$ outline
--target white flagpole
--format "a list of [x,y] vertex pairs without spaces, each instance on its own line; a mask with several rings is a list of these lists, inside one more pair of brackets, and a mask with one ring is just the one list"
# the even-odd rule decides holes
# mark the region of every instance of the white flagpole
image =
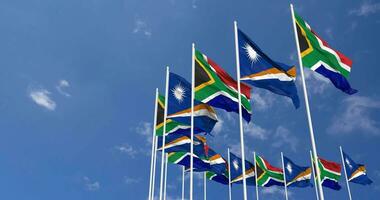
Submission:
[[255,151],[254,153],[254,162],[255,176],[255,180],[256,194],[256,200],[259,200],[259,194],[258,187],[257,172],[256,156],[256,155]]
[[163,130],[162,148],[161,155],[161,168],[160,187],[160,191],[159,200],[163,200],[163,195],[164,177],[164,173],[165,155],[165,144],[166,126],[166,122],[168,106],[168,97],[169,79],[169,67],[167,67],[166,72],[166,77],[165,96],[165,105],[164,109]]
[[156,88],[155,101],[154,117],[152,138],[152,142],[151,159],[150,173],[149,186],[149,195],[148,199],[150,199],[151,200],[153,187],[153,176],[156,174],[153,174],[153,167],[154,163],[155,149],[156,128],[155,128],[157,121],[157,106],[158,92],[158,88]]
[[194,62],[195,56],[195,45],[196,44],[192,43],[192,75],[191,102],[191,136],[190,155],[191,153],[190,160],[190,200],[193,200],[193,157],[194,151],[193,147],[194,141],[194,106],[195,90],[194,92],[195,84],[195,60]]
[[229,188],[229,200],[232,200],[232,195],[231,180],[231,167],[230,154],[230,150],[228,147],[228,172]]
[[207,182],[206,179],[207,181],[206,172],[204,172],[204,200],[207,200],[207,184],[206,186]]
[[185,182],[185,166],[182,166],[182,200],[184,200],[185,186],[184,188]]
[[152,186],[151,200],[155,199],[154,198],[155,188],[155,184],[156,170],[156,166],[157,154],[158,138],[156,135],[155,140],[154,155],[153,167],[153,171]]
[[237,23],[238,22],[234,21],[235,45],[236,61],[237,78],[238,86],[238,90],[239,110],[239,119],[240,133],[241,153],[243,162],[242,164],[243,192],[244,200],[247,200],[247,189],[246,180],[245,161],[245,151],[244,142],[243,123],[242,115],[241,98],[241,94],[240,75],[240,66],[239,55],[238,38]]
[[287,184],[286,180],[286,176],[284,162],[283,152],[281,152],[281,156],[282,164],[283,172],[284,184],[285,194],[286,200],[288,200]]
[[163,199],[166,200],[167,194],[166,196],[167,182],[167,176],[168,160],[168,153],[165,153],[165,171],[164,186],[164,195]]
[[[293,23],[294,34],[296,43],[297,49],[298,58],[300,67],[301,77],[303,88],[305,102],[307,115],[309,128],[310,134],[311,139],[313,156],[316,161],[318,161],[317,150],[314,135],[312,122],[310,110],[309,105],[308,95],[304,76],[303,66],[301,57],[300,52],[300,50],[298,38],[296,26],[296,21],[295,21],[293,5],[291,4],[290,3],[292,17]],[[324,200],[324,196],[322,187],[320,184],[321,182],[319,174],[320,174],[319,167],[316,167],[317,177],[319,181],[318,187],[320,195],[320,200]]]
[[349,184],[348,179],[346,168],[344,159],[343,155],[343,151],[341,146],[340,145],[340,150],[342,162],[343,167],[346,180],[347,188],[349,196],[349,199],[352,200],[352,198]]
[[315,172],[313,158],[311,150],[310,153],[311,165],[313,174],[312,174],[314,182],[315,189],[317,200],[319,200],[319,197],[317,185],[317,181],[315,177],[316,177],[316,173]]

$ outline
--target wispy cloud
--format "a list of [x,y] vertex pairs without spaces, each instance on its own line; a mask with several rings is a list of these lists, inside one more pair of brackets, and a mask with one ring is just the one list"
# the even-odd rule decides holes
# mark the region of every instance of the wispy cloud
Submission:
[[[265,187],[260,190],[261,194],[266,195],[271,195],[271,196],[275,195],[279,195],[283,196],[285,195],[285,191],[284,191],[283,187],[278,187],[274,186],[276,187]],[[290,196],[293,194],[288,191],[288,196]]]
[[141,178],[135,178],[129,177],[125,177],[124,180],[125,183],[128,184],[136,184],[141,182]]
[[85,185],[85,189],[89,191],[96,191],[100,189],[100,183],[98,181],[94,181],[89,178],[90,177],[85,176],[84,178],[83,176],[83,180]]
[[[304,71],[305,79],[307,80],[307,84],[309,91],[310,91],[314,94],[323,94],[329,86],[330,82],[330,80],[329,80],[318,73],[308,69],[305,69]],[[297,80],[301,81],[301,79],[297,79]]]
[[245,124],[243,128],[244,128],[244,133],[247,135],[256,139],[265,140],[268,138],[269,132],[269,131],[263,128],[258,125],[253,123],[248,123],[250,124]]
[[56,87],[57,91],[62,95],[68,97],[72,96],[69,93],[65,92],[65,89],[70,87],[70,85],[68,81],[66,80],[60,80],[57,86]]
[[51,93],[47,90],[42,88],[40,89],[30,89],[29,93],[29,97],[38,105],[47,109],[48,110],[53,111],[56,109],[56,105],[55,101],[52,100],[50,96]]
[[291,134],[290,130],[282,126],[278,126],[276,130],[274,136],[275,139],[273,141],[272,146],[277,148],[284,147],[290,147],[291,150],[295,152],[296,152],[299,141],[297,137],[295,135]]
[[138,33],[142,34],[147,37],[148,37],[148,38],[152,36],[152,33],[148,26],[146,22],[141,19],[136,19],[135,21],[135,25],[133,31],[134,34],[138,34]]
[[138,152],[138,151],[134,149],[131,145],[127,144],[122,144],[124,145],[115,146],[114,148],[121,153],[125,154],[132,158],[135,158],[135,156]]
[[152,133],[153,135],[152,123],[146,122],[142,122],[135,128],[135,132],[140,135],[146,138],[146,139],[148,143],[146,144],[151,144],[152,142]]
[[332,134],[343,134],[352,133],[354,130],[361,134],[368,133],[374,135],[380,135],[379,121],[373,119],[372,116],[375,110],[379,111],[380,107],[380,100],[375,100],[371,98],[362,96],[350,96],[343,100],[343,108],[341,108],[341,114],[334,116],[332,123],[328,129],[328,132]]
[[276,98],[275,94],[265,90],[262,90],[258,89],[260,90],[255,90],[255,92],[251,94],[251,100],[253,103],[254,110],[255,109],[259,111],[264,111],[271,107],[274,103],[276,101],[275,96]]
[[192,8],[195,9],[198,7],[197,4],[197,0],[192,0]]
[[380,3],[373,3],[369,1],[363,1],[359,7],[355,9],[350,10],[349,13],[350,14],[356,15],[359,16],[367,16],[373,14],[374,14],[380,11]]

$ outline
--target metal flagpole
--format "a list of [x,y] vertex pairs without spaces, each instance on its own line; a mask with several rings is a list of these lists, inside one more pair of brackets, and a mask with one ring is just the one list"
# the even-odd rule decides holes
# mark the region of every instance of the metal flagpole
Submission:
[[243,163],[242,165],[243,191],[244,200],[247,200],[247,189],[246,180],[245,161],[245,151],[244,142],[243,123],[242,115],[241,98],[241,94],[240,75],[240,68],[239,53],[238,40],[237,23],[238,22],[234,21],[235,45],[236,61],[237,78],[238,86],[238,90],[239,110],[239,118],[240,134],[241,152]]
[[316,173],[315,172],[313,158],[311,150],[310,153],[311,165],[313,174],[312,174],[314,182],[316,195],[317,199],[318,200],[319,200],[319,197],[317,185],[317,181],[315,177],[316,177]]
[[194,106],[195,90],[194,92],[195,84],[195,60],[194,62],[195,56],[195,45],[196,44],[192,43],[192,86],[191,91],[192,89],[191,96],[191,134],[190,157],[190,196],[190,200],[193,200],[193,157],[194,151],[193,147],[194,135]]
[[349,196],[349,199],[352,200],[352,198],[349,184],[348,179],[346,168],[344,159],[343,155],[343,151],[341,146],[340,145],[340,150],[342,162],[343,167],[346,180],[347,188]]
[[207,184],[206,186],[207,182],[206,184],[207,177],[206,176],[206,172],[204,172],[204,200],[207,200]]
[[157,135],[155,138],[154,156],[153,167],[152,187],[151,200],[155,199],[154,198],[155,188],[155,183],[156,171],[156,167],[157,153],[157,149],[158,143],[157,145],[158,139]]
[[155,153],[155,148],[156,128],[155,128],[157,121],[157,108],[158,92],[158,88],[156,88],[155,101],[154,118],[152,138],[152,142],[151,159],[150,173],[149,188],[149,195],[148,199],[152,200],[153,180],[153,176],[156,174],[153,174],[153,169]]
[[[294,34],[297,48],[297,51],[300,68],[301,73],[301,77],[303,88],[305,102],[307,115],[309,128],[310,134],[311,139],[313,156],[316,161],[318,161],[317,150],[314,135],[312,122],[310,110],[309,105],[308,95],[304,76],[303,66],[300,53],[300,50],[298,38],[296,26],[296,21],[295,21],[293,5],[291,4],[290,3],[292,17],[293,23]],[[319,173],[320,175],[319,167],[316,167],[316,172],[319,182],[318,187],[320,195],[320,200],[324,200],[324,196],[322,186],[319,184],[321,183]]]
[[168,106],[168,97],[169,79],[169,68],[167,65],[166,73],[166,77],[165,96],[165,104],[164,109],[163,130],[162,149],[161,154],[162,152],[161,159],[161,168],[160,187],[160,191],[159,200],[163,200],[163,193],[164,177],[164,173],[165,155],[165,144],[166,126],[166,122]]
[[166,196],[167,182],[167,175],[168,161],[167,163],[168,159],[168,153],[165,153],[165,171],[164,186],[163,199],[166,200],[167,194]]
[[232,195],[231,180],[231,167],[230,154],[230,150],[228,147],[228,172],[229,188],[229,200],[232,200]]
[[182,200],[184,200],[185,186],[184,188],[185,182],[185,166],[182,166]]
[[256,200],[259,200],[258,184],[257,175],[257,169],[256,158],[256,154],[254,151],[254,162],[255,176],[255,180],[256,194]]
[[282,164],[283,172],[284,184],[285,194],[286,200],[288,200],[287,184],[286,179],[286,174],[285,170],[284,161],[283,152],[281,152],[281,156]]

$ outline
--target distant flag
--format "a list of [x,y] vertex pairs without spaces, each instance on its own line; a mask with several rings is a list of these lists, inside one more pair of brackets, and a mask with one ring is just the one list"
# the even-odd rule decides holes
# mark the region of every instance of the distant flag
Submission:
[[[186,167],[184,168],[190,168],[190,164],[191,154],[190,152],[170,152],[172,153],[168,153],[168,162],[171,163],[181,165]],[[205,162],[200,158],[197,155],[193,154],[193,163],[194,169],[197,169],[197,171],[209,171],[210,169],[210,164]]]
[[357,92],[357,90],[353,89],[350,85],[347,79],[351,70],[352,62],[350,59],[338,51],[331,48],[328,43],[321,38],[311,29],[310,25],[305,22],[299,15],[295,13],[295,17],[298,40],[300,52],[301,57],[303,66],[315,71],[329,79],[335,86],[337,88],[346,93],[351,95]]
[[367,175],[365,166],[364,165],[355,163],[344,151],[343,154],[344,162],[347,174],[348,181],[350,182],[359,184],[364,185],[368,185],[372,183],[372,180],[369,179]]
[[[187,125],[191,124],[191,91],[191,84],[183,78],[176,74],[170,72],[169,79],[169,94],[168,99],[169,103],[168,110],[168,118],[173,120]],[[207,133],[210,133],[214,127],[217,121],[217,116],[213,108],[206,104],[195,101],[194,104],[194,120],[195,128]]]
[[319,162],[318,164],[320,172],[320,179],[322,183],[322,186],[327,187],[334,190],[340,190],[341,188],[341,186],[339,184],[339,180],[341,176],[341,165],[337,163],[320,158],[319,157]]
[[[166,135],[173,134],[171,133],[180,134],[184,134],[189,135],[191,127],[192,126],[181,123],[175,121],[171,119],[167,119],[166,122]],[[165,102],[165,97],[161,95],[158,96],[157,105],[157,116],[156,131],[156,135],[158,136],[162,136],[163,131],[163,127]]]
[[[177,134],[172,134],[165,137],[165,152],[169,153],[170,152],[190,152],[190,149],[191,139],[189,136]],[[194,137],[194,152],[203,152],[204,150],[204,141],[202,136],[196,135]],[[158,150],[161,151],[162,149],[162,137],[158,137]]]
[[212,180],[219,183],[226,185],[228,185],[228,177],[224,174],[217,174],[213,172],[209,171],[207,171],[206,174],[207,179]]
[[279,168],[273,166],[269,164],[270,163],[263,158],[257,155],[256,154],[257,174],[257,182],[258,186],[269,187],[275,185],[282,186],[284,185],[283,170]]
[[[231,183],[235,183],[242,184],[243,182],[242,165],[243,163],[241,158],[230,152],[230,163]],[[248,161],[245,161],[245,167],[246,171],[245,176],[247,184],[248,185],[255,185],[255,178],[254,165]]]
[[296,74],[296,70],[295,66],[290,66],[274,61],[265,54],[249,37],[240,30],[238,30],[239,56],[240,60],[241,76],[241,80],[246,82],[256,87],[266,89],[276,94],[286,96],[292,99],[293,104],[297,108],[299,107],[300,103],[295,82]]
[[284,168],[287,186],[294,187],[304,187],[313,186],[310,182],[311,178],[311,167],[302,167],[297,165],[288,158],[284,156]]
[[[238,105],[238,97],[237,82],[225,71],[216,63],[201,52],[197,50],[195,52],[195,98],[198,100],[211,106],[223,109],[229,112],[239,112]],[[242,114],[245,120],[249,123],[251,116],[250,93],[250,87],[244,84],[241,84],[241,89]]]
[[228,170],[227,167],[227,163],[225,159],[219,154],[217,153],[206,144],[205,143],[205,147],[207,150],[207,154],[205,158],[205,162],[209,162],[210,164],[211,171],[220,175],[221,175],[225,174]]

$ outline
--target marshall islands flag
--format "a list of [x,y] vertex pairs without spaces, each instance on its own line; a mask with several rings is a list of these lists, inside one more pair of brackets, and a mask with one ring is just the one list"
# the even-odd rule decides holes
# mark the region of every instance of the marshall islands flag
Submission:
[[365,166],[361,164],[358,164],[351,159],[345,152],[343,152],[344,166],[345,164],[347,178],[349,182],[355,183],[363,185],[368,185],[372,183],[372,180],[369,179],[367,175]]
[[[192,92],[190,83],[180,76],[171,72],[169,75],[169,84],[168,107],[168,118],[181,123],[189,125],[191,124],[191,92]],[[217,116],[213,108],[208,105],[195,100],[194,105],[194,123],[195,133],[199,132],[203,132],[210,133],[214,127],[217,121]]]
[[[241,158],[230,152],[230,162],[232,163],[229,163],[230,167],[231,179],[231,183],[236,183],[240,184],[243,183],[242,165],[243,163]],[[254,166],[251,162],[247,161],[245,161],[245,165],[246,173],[245,172],[246,183],[249,185],[255,185],[255,177]]]
[[305,187],[312,186],[310,182],[311,178],[311,167],[302,167],[297,165],[288,158],[284,156],[284,164],[285,170],[284,168],[285,173],[286,181],[287,186],[294,187]]
[[329,79],[333,83],[335,87],[346,93],[351,95],[357,92],[357,90],[353,89],[350,85],[347,79],[351,71],[352,61],[347,57],[338,51],[331,48],[328,43],[316,34],[309,24],[304,21],[298,14],[294,13],[295,17],[296,29],[298,37],[298,42],[303,66],[308,68],[324,76]]
[[241,76],[241,80],[253,86],[261,88],[266,89],[276,94],[286,96],[292,99],[292,101],[295,107],[298,108],[300,104],[295,83],[296,74],[296,70],[295,66],[289,66],[285,64],[274,61],[265,54],[249,37],[240,30],[238,30],[238,35],[239,55]]

